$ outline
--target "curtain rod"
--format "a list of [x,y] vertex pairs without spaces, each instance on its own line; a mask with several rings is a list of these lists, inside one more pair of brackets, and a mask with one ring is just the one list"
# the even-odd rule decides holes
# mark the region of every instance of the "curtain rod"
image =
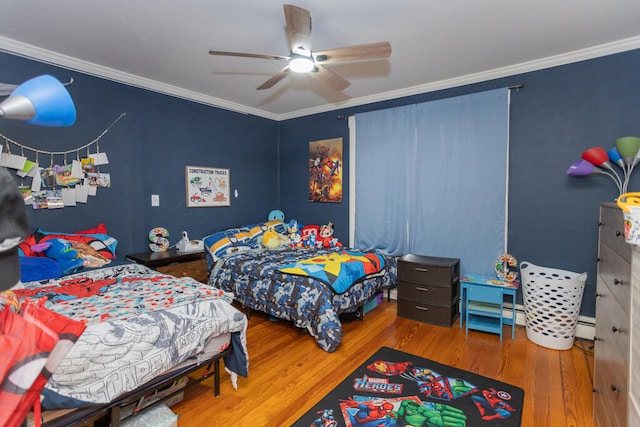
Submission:
[[[507,89],[512,90],[518,90],[524,88],[524,83],[521,83],[513,85],[507,87]],[[356,114],[347,114],[345,115],[339,115],[338,114],[337,119],[346,119]]]

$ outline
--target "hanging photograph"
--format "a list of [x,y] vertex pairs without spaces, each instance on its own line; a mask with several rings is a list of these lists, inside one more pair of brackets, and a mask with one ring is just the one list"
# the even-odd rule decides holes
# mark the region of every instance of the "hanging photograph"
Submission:
[[342,200],[342,186],[343,138],[333,138],[324,140],[314,141],[309,143],[309,202],[321,202],[340,203]]
[[225,169],[195,166],[186,166],[186,203],[187,207],[209,207],[230,206],[230,192],[229,169]]

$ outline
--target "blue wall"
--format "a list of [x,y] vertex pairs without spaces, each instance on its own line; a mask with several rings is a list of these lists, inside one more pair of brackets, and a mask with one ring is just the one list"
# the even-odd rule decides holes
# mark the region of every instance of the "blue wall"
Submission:
[[[321,223],[331,220],[336,223],[335,235],[342,241],[348,241],[348,196],[339,204],[308,203],[306,182],[307,176],[308,141],[338,137],[344,137],[345,164],[348,165],[348,123],[337,116],[443,98],[524,83],[524,88],[511,93],[508,251],[521,261],[526,260],[537,265],[589,273],[581,311],[583,315],[594,317],[599,206],[601,202],[613,202],[617,196],[617,188],[609,179],[601,175],[579,178],[566,176],[565,171],[587,148],[598,146],[608,149],[614,146],[616,137],[640,135],[640,52],[636,50],[573,64],[431,93],[285,121],[280,125],[281,179],[281,209],[290,217]],[[629,191],[640,190],[640,171],[632,176]],[[344,170],[343,188],[348,188],[348,170]],[[460,167],[460,173],[464,173],[464,166],[452,163],[450,167]],[[393,142],[389,141],[389,155],[393,155]],[[451,235],[451,239],[464,239],[464,236]]]
[[[198,238],[217,230],[264,219],[278,204],[277,183],[278,178],[277,133],[278,123],[271,120],[227,111],[121,84],[6,54],[0,54],[0,82],[16,84],[46,72],[65,82],[75,79],[68,89],[76,105],[77,121],[73,126],[66,128],[48,128],[28,125],[20,121],[6,120],[0,121],[0,133],[27,146],[48,151],[64,151],[77,148],[93,140],[122,113],[127,113],[100,141],[100,149],[107,153],[110,164],[100,167],[101,172],[111,172],[112,187],[99,189],[87,204],[53,210],[36,210],[26,207],[32,229],[38,227],[46,230],[71,232],[105,223],[110,234],[118,239],[118,259],[132,252],[148,251],[148,233],[151,228],[161,226],[169,230],[171,243],[175,243],[185,229],[192,238]],[[186,208],[185,165],[230,168],[231,207]],[[160,207],[151,207],[150,194],[160,195]],[[41,164],[49,164],[50,158],[38,158]],[[54,163],[61,164],[65,158],[57,156]],[[32,161],[33,153],[25,152]]]
[[[49,211],[27,210],[32,226],[57,231],[72,231],[105,222],[111,234],[119,239],[118,255],[147,250],[147,233],[151,227],[164,226],[171,232],[173,244],[184,229],[195,239],[218,229],[264,220],[271,209],[281,208],[287,216],[307,224],[334,221],[335,235],[343,242],[348,242],[348,167],[343,172],[345,194],[342,203],[308,203],[308,141],[340,137],[344,139],[344,163],[348,165],[348,123],[341,115],[431,100],[524,83],[524,89],[512,91],[509,208],[509,251],[522,261],[589,274],[582,307],[583,315],[594,316],[597,260],[597,228],[599,204],[617,197],[615,186],[606,177],[571,178],[564,173],[585,149],[595,146],[610,148],[617,137],[640,134],[640,49],[573,64],[456,88],[278,122],[194,103],[13,56],[0,53],[0,82],[16,84],[45,72],[65,81],[76,80],[69,88],[78,110],[78,122],[70,128],[42,128],[8,120],[0,122],[0,133],[32,147],[50,151],[72,149],[92,140],[124,111],[128,114],[101,140],[100,149],[107,152],[111,163],[100,170],[112,173],[112,189],[100,189],[88,204]],[[211,208],[185,208],[184,165],[230,168],[232,193],[237,188],[240,197],[232,198],[231,207]],[[150,207],[150,194],[160,194],[161,207]],[[639,190],[640,173],[636,173],[628,189]]]

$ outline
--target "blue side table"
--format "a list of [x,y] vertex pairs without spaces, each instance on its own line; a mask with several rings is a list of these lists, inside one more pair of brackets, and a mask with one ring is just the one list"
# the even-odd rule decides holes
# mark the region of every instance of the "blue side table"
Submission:
[[[499,334],[502,341],[502,328],[504,324],[511,325],[512,340],[515,336],[515,323],[516,317],[515,306],[516,292],[519,286],[519,282],[504,282],[499,280],[494,276],[490,276],[471,274],[465,274],[460,279],[460,328],[466,321],[466,333],[472,329]],[[504,295],[511,296],[511,317],[503,316],[503,307]]]

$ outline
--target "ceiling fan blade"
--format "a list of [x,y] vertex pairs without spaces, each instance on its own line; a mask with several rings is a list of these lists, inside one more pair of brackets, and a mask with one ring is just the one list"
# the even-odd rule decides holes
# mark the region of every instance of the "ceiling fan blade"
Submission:
[[281,60],[286,60],[291,59],[287,56],[263,54],[247,53],[239,52],[221,51],[209,50],[209,55],[220,56],[228,56],[237,57],[256,58],[264,59]]
[[336,73],[320,64],[316,64],[316,71],[311,73],[311,75],[329,84],[334,90],[338,91],[342,91],[349,87],[351,83]]
[[391,54],[391,46],[389,42],[377,42],[379,43],[374,43],[350,46],[313,52],[313,55],[316,62],[320,62],[324,64],[339,62],[358,60],[369,59],[388,58]]
[[288,65],[280,70],[270,78],[257,88],[257,90],[261,90],[268,89],[272,87],[288,75],[289,69]]
[[297,6],[288,4],[284,4],[283,6],[286,23],[286,26],[291,46],[291,52],[306,56],[311,56],[311,19],[310,12],[307,10]]

